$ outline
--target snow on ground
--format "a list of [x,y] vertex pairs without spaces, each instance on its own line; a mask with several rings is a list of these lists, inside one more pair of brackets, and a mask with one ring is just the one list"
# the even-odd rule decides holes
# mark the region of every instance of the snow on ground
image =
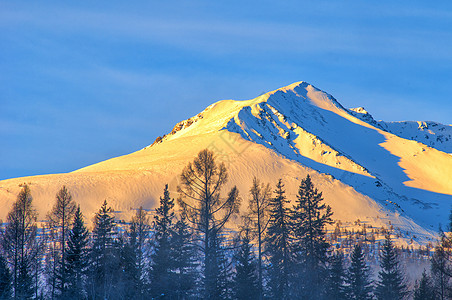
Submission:
[[[413,218],[424,226],[434,229],[438,228],[438,220],[446,224],[451,201],[452,187],[449,183],[452,176],[452,160],[450,155],[417,142],[399,137],[361,120],[344,108],[332,97],[305,83],[297,83],[290,88],[269,93],[266,100],[256,104],[254,109],[243,108],[238,114],[239,118],[228,124],[228,130],[240,133],[242,137],[264,145],[288,158],[299,162],[323,173],[329,173],[343,182],[354,187],[358,191]],[[328,159],[324,156],[342,157],[342,159]],[[312,138],[312,143],[305,137],[307,134]]]
[[370,124],[392,133],[402,138],[416,141],[430,147],[446,153],[452,153],[452,125],[446,125],[431,121],[407,121],[393,122],[377,121],[362,107],[349,109],[353,115]]
[[[65,183],[80,204],[86,216],[91,218],[105,198],[117,211],[120,218],[128,219],[135,208],[141,205],[148,210],[155,207],[165,183],[169,183],[175,198],[179,174],[185,165],[194,158],[199,151],[205,148],[215,151],[219,160],[226,163],[229,173],[229,187],[236,183],[243,199],[242,210],[246,209],[249,188],[254,176],[274,185],[278,178],[282,178],[286,185],[288,198],[294,200],[300,180],[309,174],[333,210],[335,219],[351,223],[358,219],[378,227],[392,225],[400,230],[417,236],[415,243],[425,244],[431,239],[440,222],[446,224],[452,200],[452,187],[448,185],[452,177],[452,156],[443,152],[445,146],[433,148],[407,137],[409,130],[399,134],[392,123],[376,122],[364,109],[346,110],[331,96],[304,82],[299,82],[248,101],[223,100],[211,105],[198,115],[177,124],[170,133],[157,139],[152,145],[131,154],[115,158],[66,174],[27,177],[0,181],[0,206],[9,209],[23,182],[30,183],[36,206],[42,218],[53,204],[56,192]],[[7,209],[2,209],[0,217],[5,218]],[[407,236],[405,242],[411,239]]]

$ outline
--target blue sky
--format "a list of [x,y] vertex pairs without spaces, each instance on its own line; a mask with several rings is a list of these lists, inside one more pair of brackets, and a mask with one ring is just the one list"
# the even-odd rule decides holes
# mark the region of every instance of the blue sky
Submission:
[[302,79],[331,94],[346,107],[364,106],[375,118],[389,121],[402,120],[433,120],[451,125],[452,100],[452,5],[446,1],[427,4],[423,1],[259,1],[133,1],[80,1],[64,3],[60,1],[0,1],[0,179],[41,174],[67,172],[113,157],[133,152],[151,143],[157,136],[167,133],[177,122],[196,114],[212,103],[222,99],[248,99]]

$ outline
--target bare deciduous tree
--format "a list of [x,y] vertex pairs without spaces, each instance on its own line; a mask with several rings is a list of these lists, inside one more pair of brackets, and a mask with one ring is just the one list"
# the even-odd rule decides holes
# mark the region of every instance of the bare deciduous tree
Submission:
[[262,260],[262,250],[263,240],[264,234],[268,224],[268,216],[267,211],[269,200],[271,197],[271,189],[269,184],[261,184],[258,179],[254,176],[252,186],[250,190],[249,211],[250,212],[248,216],[251,222],[251,230],[253,234],[257,239],[258,249],[258,275],[259,295],[259,299],[263,299],[263,283]]
[[52,277],[53,286],[52,293],[52,299],[55,295],[55,290],[59,290],[59,294],[63,294],[66,283],[65,265],[66,261],[67,245],[68,236],[72,225],[76,210],[76,205],[72,198],[72,197],[66,186],[63,186],[56,195],[56,201],[51,211],[48,215],[50,233],[53,246],[53,261],[54,265]]
[[209,263],[211,255],[214,255],[215,249],[212,249],[215,245],[211,239],[219,234],[226,223],[233,214],[238,212],[239,200],[237,187],[233,187],[228,193],[227,197],[221,197],[221,190],[227,181],[228,176],[226,168],[223,163],[217,164],[215,161],[214,153],[207,149],[200,151],[196,158],[185,167],[181,175],[181,179],[182,185],[178,187],[180,195],[178,202],[182,209],[184,215],[191,224],[193,229],[198,233],[202,241],[201,250],[204,266],[204,290],[209,291],[209,281],[212,276],[208,274],[210,268]]

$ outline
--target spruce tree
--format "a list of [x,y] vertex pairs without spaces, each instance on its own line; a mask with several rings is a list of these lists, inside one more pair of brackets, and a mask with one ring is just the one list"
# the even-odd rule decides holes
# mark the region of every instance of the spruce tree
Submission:
[[202,285],[205,293],[203,298],[209,298],[209,293],[217,287],[211,285],[212,283],[222,281],[218,278],[211,278],[211,274],[220,274],[216,272],[208,273],[213,270],[217,267],[208,265],[217,261],[218,248],[215,244],[219,245],[218,240],[212,241],[220,236],[225,225],[233,214],[238,213],[239,200],[237,187],[233,187],[228,193],[226,198],[221,196],[221,189],[226,184],[228,175],[224,163],[217,164],[215,160],[214,153],[207,149],[200,151],[194,162],[188,164],[184,169],[181,175],[181,179],[182,185],[178,187],[180,193],[179,204],[183,210],[183,214],[190,223],[192,228],[200,239],[199,245],[203,267]]
[[436,247],[431,259],[431,273],[435,288],[436,293],[441,300],[449,299],[449,296],[452,296],[452,289],[450,279],[451,279],[452,269],[451,263],[449,259],[450,255],[447,248],[448,244],[447,238],[444,232],[440,233],[441,240]]
[[296,205],[292,208],[291,223],[292,235],[294,242],[294,249],[295,253],[297,273],[295,277],[297,282],[297,297],[302,297],[306,299],[320,299],[323,295],[323,281],[326,275],[327,253],[330,244],[326,240],[326,226],[333,223],[331,208],[323,203],[322,193],[317,190],[314,186],[309,175],[301,181],[297,196]]
[[172,247],[170,259],[172,263],[172,274],[171,278],[172,286],[169,297],[171,299],[187,299],[191,297],[195,289],[197,273],[196,269],[197,265],[196,259],[197,260],[195,248],[193,244],[193,235],[184,217],[183,216],[177,221],[174,227],[173,234],[171,238],[171,245]]
[[140,290],[140,277],[138,260],[137,231],[134,223],[132,223],[126,233],[119,237],[118,243],[120,248],[120,272],[117,276],[119,277],[118,284],[118,296],[122,299],[139,299],[143,297]]
[[414,296],[413,300],[438,300],[437,294],[436,292],[433,284],[430,277],[426,274],[425,269],[422,274],[422,276],[419,282],[416,282],[414,292]]
[[84,223],[83,217],[79,205],[76,210],[72,226],[68,234],[66,259],[65,268],[65,274],[67,287],[66,287],[62,298],[67,299],[82,299],[86,297],[86,291],[85,287],[86,283],[86,274],[89,263],[88,252],[87,248],[89,240],[89,233]]
[[375,292],[378,299],[385,300],[398,300],[406,298],[408,294],[407,288],[404,282],[403,274],[400,268],[399,258],[391,240],[390,235],[386,234],[384,243],[380,255],[380,267],[381,269],[378,275],[378,280]]
[[40,250],[39,244],[37,238],[37,225],[36,227],[37,214],[32,204],[32,198],[30,188],[25,184],[19,194],[16,201],[13,205],[12,210],[8,213],[6,225],[1,238],[1,243],[4,256],[12,268],[12,273],[14,298],[29,299],[33,298],[33,263]]
[[7,265],[7,263],[3,256],[3,255],[0,254],[0,299],[10,299],[12,295],[12,278],[11,273]]
[[52,299],[56,299],[57,285],[57,278],[56,273],[57,275],[58,253],[59,255],[58,248],[58,239],[54,238],[55,234],[51,225],[50,225],[48,221],[45,225],[45,236],[46,244],[45,257],[45,261],[44,270],[47,288],[47,293],[46,297]]
[[170,196],[168,189],[168,185],[165,185],[163,197],[160,197],[160,205],[156,210],[154,217],[154,227],[153,225],[154,239],[153,245],[154,247],[154,251],[151,257],[151,269],[150,273],[151,293],[154,297],[160,297],[167,296],[172,287],[171,276],[172,269],[171,252],[171,238],[173,234],[174,226],[174,213],[173,209],[174,205],[174,201]]
[[32,262],[33,268],[34,294],[34,298],[37,299],[43,294],[45,287],[41,279],[43,272],[44,268],[43,267],[43,260],[45,257],[45,252],[47,241],[47,237],[44,231],[44,228],[40,228],[40,233],[37,237],[36,244],[36,254]]
[[275,197],[271,198],[269,202],[269,221],[266,239],[266,251],[269,258],[270,265],[269,268],[269,277],[270,297],[273,299],[289,299],[289,285],[290,267],[293,261],[292,261],[289,236],[290,232],[290,213],[287,207],[289,202],[286,198],[284,186],[280,178],[276,186]]
[[234,299],[243,300],[260,299],[260,294],[258,272],[258,263],[256,258],[254,255],[248,234],[245,233],[239,240],[239,245],[234,256],[236,263],[235,267],[234,286]]
[[440,239],[435,247],[434,253],[431,259],[431,273],[432,277],[439,299],[448,299],[452,298],[452,283],[451,285],[452,274],[452,209],[449,216],[448,233],[443,232],[440,227]]
[[364,254],[360,245],[356,244],[353,251],[351,255],[351,264],[347,271],[346,278],[346,284],[347,282],[346,291],[346,299],[362,300],[373,299],[372,292],[372,284],[370,279],[369,268],[366,264]]
[[29,256],[24,256],[19,263],[19,269],[17,277],[17,289],[15,292],[15,298],[22,299],[32,299],[34,294],[33,283],[33,278],[31,270],[31,264]]
[[260,183],[258,179],[254,176],[252,185],[250,192],[251,197],[249,201],[249,219],[251,220],[250,229],[253,234],[257,239],[258,265],[258,273],[259,299],[263,299],[263,249],[264,235],[267,228],[268,222],[268,204],[271,197],[271,190],[269,184],[265,185]]
[[327,282],[326,287],[326,291],[327,299],[334,300],[345,300],[346,298],[345,288],[344,284],[345,280],[344,257],[344,255],[340,252],[331,256],[330,261],[330,266],[328,272]]
[[215,231],[211,231],[210,241],[211,241],[209,254],[207,258],[208,260],[204,267],[203,273],[205,274],[203,289],[204,299],[220,300],[221,299],[230,299],[232,295],[232,268],[231,261],[227,258],[229,257],[225,242],[225,233]]
[[146,293],[145,293],[147,281],[146,278],[145,265],[148,254],[149,248],[148,246],[150,229],[150,222],[148,214],[144,209],[140,206],[136,213],[132,218],[131,223],[131,233],[136,236],[136,256],[137,272],[136,293],[136,297],[140,299],[144,298]]
[[107,206],[107,201],[105,200],[100,209],[96,214],[94,219],[93,240],[92,247],[90,253],[90,258],[89,283],[90,285],[88,289],[89,294],[89,298],[105,299],[110,298],[115,294],[115,282],[118,277],[116,273],[119,269],[118,246],[116,242],[115,222],[112,208]]

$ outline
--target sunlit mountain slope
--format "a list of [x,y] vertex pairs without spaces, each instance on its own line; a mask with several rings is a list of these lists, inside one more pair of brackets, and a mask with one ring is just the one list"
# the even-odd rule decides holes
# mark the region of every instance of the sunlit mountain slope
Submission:
[[[242,210],[246,210],[249,187],[254,176],[274,185],[279,177],[284,179],[289,198],[294,199],[300,180],[308,174],[312,176],[315,184],[323,193],[326,202],[332,206],[335,219],[350,223],[358,219],[378,227],[392,225],[409,235],[416,233],[418,243],[426,243],[440,223],[446,224],[452,200],[452,156],[447,153],[452,147],[447,137],[450,128],[444,125],[428,126],[438,128],[444,128],[441,143],[420,143],[424,140],[411,134],[415,131],[412,124],[423,123],[408,123],[404,126],[375,120],[362,109],[349,110],[344,108],[331,96],[304,82],[299,82],[246,101],[223,100],[211,105],[196,116],[176,124],[172,132],[159,138],[151,145],[131,154],[115,158],[86,167],[71,173],[28,177],[0,181],[0,196],[1,218],[5,217],[20,188],[19,184],[26,182],[30,184],[35,203],[42,217],[50,209],[57,191],[63,184],[67,186],[81,206],[86,216],[91,217],[105,198],[117,210],[119,218],[128,218],[135,208],[141,205],[149,209],[155,207],[165,183],[169,183],[175,198],[179,175],[183,168],[201,149],[208,148],[215,151],[218,160],[226,163],[229,173],[229,185],[237,185],[242,195]],[[430,136],[438,134],[432,130]]]

